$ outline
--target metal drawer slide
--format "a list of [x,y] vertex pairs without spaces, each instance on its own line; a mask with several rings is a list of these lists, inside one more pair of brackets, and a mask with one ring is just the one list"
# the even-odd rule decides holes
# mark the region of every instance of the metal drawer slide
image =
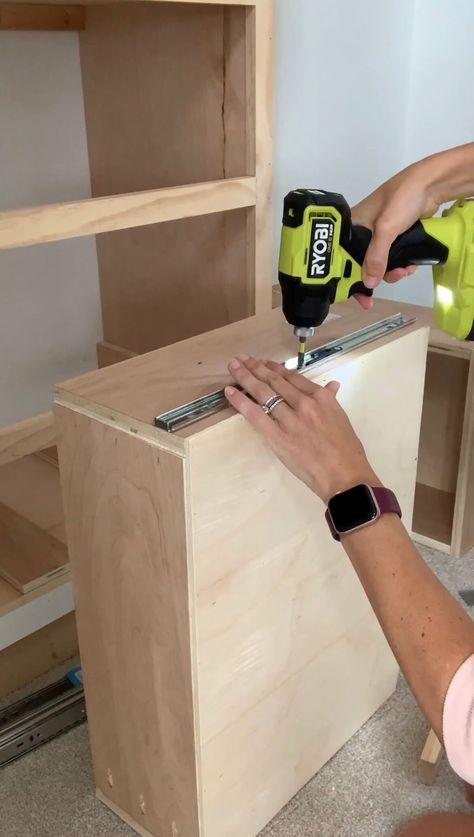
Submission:
[[[310,351],[306,354],[304,367],[300,369],[303,373],[322,364],[335,355],[342,355],[383,337],[390,333],[401,329],[415,322],[415,318],[408,318],[401,314],[395,314],[385,319]],[[222,390],[211,393],[193,401],[157,416],[154,421],[155,426],[168,432],[175,432],[195,423],[216,413],[229,405]],[[297,369],[297,356],[290,359],[284,364],[287,369]]]
[[30,696],[14,703],[0,711],[0,768],[85,721],[86,713],[83,687],[66,678],[34,693]]

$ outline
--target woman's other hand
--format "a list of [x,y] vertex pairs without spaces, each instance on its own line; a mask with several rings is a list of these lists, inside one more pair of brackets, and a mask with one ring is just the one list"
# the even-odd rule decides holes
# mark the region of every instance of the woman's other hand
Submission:
[[[325,388],[313,383],[295,371],[289,371],[277,363],[267,362],[240,354],[229,365],[229,371],[236,382],[251,398],[233,387],[226,388],[226,397],[231,404],[267,442],[286,467],[307,485],[326,503],[336,493],[360,483],[380,484],[369,464],[362,445],[336,397],[339,387],[336,382],[330,382]],[[270,417],[261,407],[275,395],[281,396],[285,401],[278,404]]]

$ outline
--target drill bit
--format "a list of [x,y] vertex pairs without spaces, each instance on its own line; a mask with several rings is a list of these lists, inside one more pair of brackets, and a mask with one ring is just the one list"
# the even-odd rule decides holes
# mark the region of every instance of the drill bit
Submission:
[[304,367],[305,363],[305,359],[306,339],[305,337],[300,337],[299,340],[298,356],[297,363],[297,370],[300,371]]

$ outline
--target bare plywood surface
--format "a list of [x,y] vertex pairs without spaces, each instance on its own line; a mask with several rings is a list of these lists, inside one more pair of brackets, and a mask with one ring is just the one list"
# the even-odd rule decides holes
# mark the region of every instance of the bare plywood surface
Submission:
[[[80,43],[92,191],[94,196],[180,186],[253,174],[245,168],[242,157],[229,176],[225,169],[225,143],[223,113],[225,90],[223,80],[224,54],[224,9],[210,5],[202,7],[143,2],[95,6],[87,9],[87,29],[80,37]],[[244,15],[246,10],[236,9],[236,15]]]
[[48,412],[43,414],[24,420],[0,429],[0,466],[16,460],[41,449],[55,442],[55,433],[53,413]]
[[474,413],[474,355],[470,364],[466,392],[463,434],[460,456],[460,461],[455,512],[455,536],[453,544],[453,555],[457,557],[464,554],[474,546]]
[[98,368],[104,368],[119,362],[130,359],[135,353],[129,351],[121,347],[115,346],[109,343],[103,341],[98,343],[96,347],[97,355]]
[[247,233],[246,210],[217,214],[166,224],[116,232],[97,237],[97,247],[102,280],[102,296],[104,335],[106,341],[137,353],[144,353],[248,316],[252,311],[247,291],[245,245]]
[[0,651],[0,698],[26,685],[39,676],[51,670],[54,666],[75,656],[78,652],[78,645],[74,614],[70,613],[10,646]]
[[84,29],[85,21],[85,11],[83,6],[79,5],[32,3],[0,3],[0,30],[21,31],[78,31]]
[[57,467],[41,459],[37,456],[32,455],[0,468],[0,502],[15,510],[18,514],[33,522],[38,527],[54,536],[66,544],[66,540],[59,474]]
[[[247,16],[252,13],[244,8],[209,5],[183,6],[179,4],[126,3],[88,8],[86,31],[80,36],[81,58],[92,189],[93,196],[224,180],[220,188],[226,190],[228,178],[241,178],[247,195],[240,207],[255,205],[255,150],[252,156],[246,135],[252,128],[247,109],[255,106],[251,79],[247,86]],[[213,215],[98,236],[97,245],[105,341],[136,352],[144,352],[253,314],[255,269],[247,260],[253,232],[247,226],[252,210],[221,211],[237,207],[217,201],[209,190],[207,205]],[[177,218],[198,213],[187,210]]]
[[455,494],[417,482],[413,527],[414,537],[421,535],[441,544],[450,545],[452,539],[453,521],[455,502]]
[[[343,552],[332,540],[324,524],[322,504],[284,469],[239,416],[198,434],[189,441],[190,485],[189,513],[192,517],[195,596],[202,781],[205,792],[203,835],[218,837],[225,821],[228,836],[254,835],[374,712],[395,686],[396,667],[368,602]],[[340,364],[341,398],[379,476],[399,495],[407,527],[411,524],[427,332],[417,331],[365,355],[363,364],[353,357]],[[322,374],[316,379],[323,384],[328,375]],[[393,443],[387,450],[387,433]]]
[[45,584],[56,577],[65,574],[68,570],[68,558],[66,545],[5,505],[0,503],[0,576],[22,593],[26,593]]
[[[130,360],[113,368],[87,374],[58,386],[57,391],[60,398],[74,396],[110,413],[114,412],[150,426],[155,415],[223,387],[230,379],[227,373],[227,364],[233,355],[243,351],[280,361],[295,356],[297,348],[291,327],[285,321],[279,309],[275,309],[267,315],[232,324],[226,327]],[[364,312],[352,301],[341,306],[335,306],[334,310],[340,317],[325,323],[308,346],[320,345],[397,312],[402,306],[393,302],[379,301],[372,312]],[[230,411],[224,411],[210,423],[222,421],[230,415]],[[194,427],[174,436],[188,436],[196,431]],[[361,350],[363,354],[371,350],[371,346]]]
[[197,837],[197,797],[191,669],[191,652],[182,461],[124,434],[79,415],[59,410],[60,441],[59,452],[66,509],[79,638],[83,663],[91,743],[97,787],[152,834],[173,834],[172,822],[178,835]]
[[418,477],[419,482],[430,487],[454,494],[457,486],[461,444],[465,411],[467,382],[469,369],[469,361],[446,353],[430,352],[428,356],[420,446]]

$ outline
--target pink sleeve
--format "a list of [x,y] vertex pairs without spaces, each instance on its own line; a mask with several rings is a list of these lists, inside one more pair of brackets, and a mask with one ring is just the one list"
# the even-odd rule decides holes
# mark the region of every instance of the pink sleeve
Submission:
[[444,745],[449,763],[455,772],[466,782],[474,785],[474,654],[462,665],[455,675],[450,685],[446,696],[443,713],[443,731]]

